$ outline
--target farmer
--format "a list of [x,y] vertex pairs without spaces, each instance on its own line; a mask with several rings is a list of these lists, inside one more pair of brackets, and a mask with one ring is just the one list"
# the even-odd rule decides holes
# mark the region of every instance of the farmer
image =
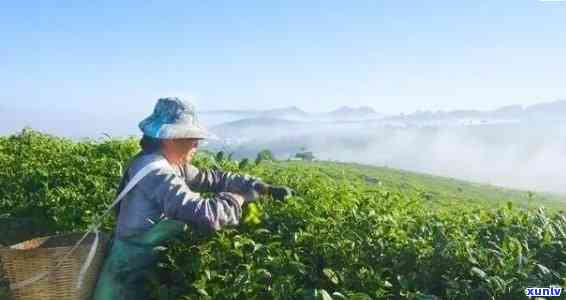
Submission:
[[[94,300],[147,299],[145,282],[148,274],[156,264],[157,258],[154,248],[161,245],[183,232],[183,227],[187,224],[206,230],[218,230],[226,225],[237,225],[242,214],[242,206],[257,199],[260,195],[269,196],[277,200],[283,200],[292,194],[292,190],[286,187],[271,186],[254,177],[213,170],[209,171],[200,170],[190,164],[200,141],[208,136],[207,131],[199,122],[192,104],[177,98],[159,98],[152,114],[138,125],[144,134],[140,142],[142,151],[134,157],[123,177],[119,190],[122,191],[132,178],[148,168],[153,167],[124,197],[118,205],[118,217],[116,230],[112,245],[98,280]],[[215,196],[211,198],[204,198],[197,192],[215,192]]]

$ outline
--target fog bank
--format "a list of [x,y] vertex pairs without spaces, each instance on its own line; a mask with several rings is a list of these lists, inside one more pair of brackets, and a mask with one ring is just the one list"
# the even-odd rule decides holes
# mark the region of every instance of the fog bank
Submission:
[[337,124],[315,125],[306,123],[301,126],[294,124],[291,130],[267,126],[262,129],[243,130],[241,135],[234,131],[230,132],[232,139],[240,140],[239,144],[225,145],[222,147],[239,155],[252,157],[259,149],[266,148],[271,149],[280,159],[286,159],[305,148],[320,159],[362,163],[403,169],[516,188],[540,191],[547,191],[566,194],[566,126],[565,122],[553,122],[493,124],[470,126],[438,127],[426,127],[360,126],[360,124]]

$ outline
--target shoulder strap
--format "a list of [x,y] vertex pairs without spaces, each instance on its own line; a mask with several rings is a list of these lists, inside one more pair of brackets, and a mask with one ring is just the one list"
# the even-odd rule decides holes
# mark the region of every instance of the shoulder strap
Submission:
[[108,208],[104,215],[109,211],[122,200],[128,192],[136,186],[138,182],[150,173],[168,166],[168,162],[163,158],[157,160],[152,162],[144,167],[135,174],[128,182],[111,205]]

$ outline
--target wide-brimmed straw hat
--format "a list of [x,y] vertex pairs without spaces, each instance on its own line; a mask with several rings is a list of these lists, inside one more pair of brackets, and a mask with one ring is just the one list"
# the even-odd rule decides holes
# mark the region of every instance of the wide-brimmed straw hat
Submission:
[[203,139],[209,137],[209,132],[199,121],[193,104],[185,100],[180,99],[176,97],[171,97],[167,98],[159,98],[151,115],[139,123],[139,127],[144,135],[154,138],[161,139],[173,139],[190,138]]

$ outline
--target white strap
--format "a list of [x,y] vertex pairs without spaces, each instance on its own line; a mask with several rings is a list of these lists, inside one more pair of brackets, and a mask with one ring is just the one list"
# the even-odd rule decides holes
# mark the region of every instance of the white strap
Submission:
[[[52,270],[40,273],[26,280],[10,284],[10,289],[13,290],[20,289],[42,279],[59,267],[79,246],[91,232],[95,232],[95,239],[92,244],[87,258],[81,268],[76,288],[79,289],[82,285],[87,271],[94,258],[99,242],[99,230],[100,224],[90,224],[89,229],[73,247],[60,259]],[[135,175],[128,183],[113,202],[111,204],[103,213],[99,220],[101,222],[110,212],[126,195],[130,190],[134,188],[137,183],[151,172],[157,170],[167,167],[169,163],[163,158],[162,158],[147,165],[135,174]]]
[[95,238],[91,247],[88,254],[87,258],[83,264],[80,271],[79,276],[77,283],[77,287],[75,288],[79,289],[82,287],[86,273],[94,258],[98,247],[100,235],[98,228],[96,228],[95,231]]
[[135,174],[133,178],[129,180],[128,184],[126,186],[117,197],[113,203],[109,206],[102,216],[101,219],[105,217],[122,199],[138,182],[154,170],[158,170],[164,168],[168,166],[168,162],[163,158],[151,163],[147,165]]

